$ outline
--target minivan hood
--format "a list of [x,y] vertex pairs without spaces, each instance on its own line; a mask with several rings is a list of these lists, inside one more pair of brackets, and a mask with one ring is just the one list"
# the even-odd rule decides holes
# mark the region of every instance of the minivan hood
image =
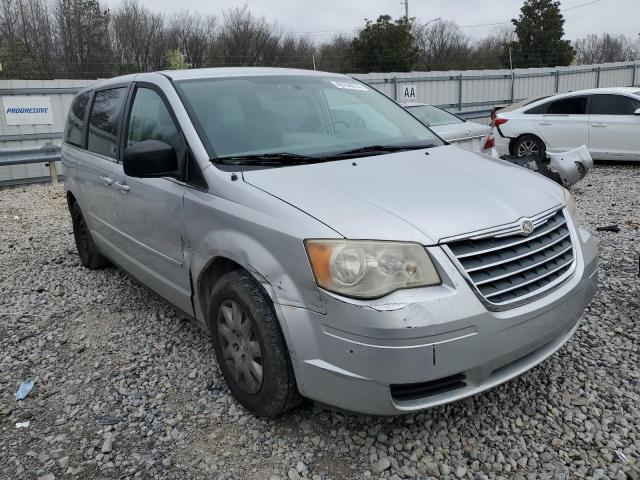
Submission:
[[564,200],[562,188],[544,177],[512,164],[449,145],[425,150],[417,150],[362,158],[288,167],[245,171],[243,177],[246,182],[294,206],[327,225],[346,238],[415,241],[424,244],[434,244],[445,238],[513,222],[523,217],[529,217],[562,204]]

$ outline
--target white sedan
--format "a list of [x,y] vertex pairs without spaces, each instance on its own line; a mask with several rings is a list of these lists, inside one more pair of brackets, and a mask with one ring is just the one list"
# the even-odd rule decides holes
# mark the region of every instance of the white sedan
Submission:
[[422,103],[402,103],[401,105],[414,116],[433,131],[441,138],[452,144],[496,157],[497,153],[494,147],[494,139],[491,126],[470,122],[436,106]]
[[521,102],[501,110],[496,115],[494,122],[497,132],[496,137],[496,147],[499,153],[519,158],[534,156],[544,158],[547,153],[554,154],[565,152],[586,145],[592,157],[599,160],[615,160],[640,161],[640,87],[621,87],[619,88],[602,88],[578,91]]

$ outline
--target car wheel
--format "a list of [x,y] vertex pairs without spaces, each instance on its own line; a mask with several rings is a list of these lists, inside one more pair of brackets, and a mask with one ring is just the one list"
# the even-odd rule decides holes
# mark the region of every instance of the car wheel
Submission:
[[539,138],[533,135],[527,134],[518,138],[514,144],[513,149],[514,156],[517,158],[536,157],[541,159],[545,158],[546,147],[543,141]]
[[99,252],[93,240],[80,208],[76,201],[71,207],[71,213],[73,230],[76,246],[80,260],[83,266],[92,270],[104,268],[109,265],[109,261]]
[[268,296],[250,274],[242,270],[236,270],[221,277],[215,285],[212,293],[209,323],[214,348],[220,369],[234,397],[246,408],[258,416],[274,417],[298,405],[301,399],[297,386],[287,347]]

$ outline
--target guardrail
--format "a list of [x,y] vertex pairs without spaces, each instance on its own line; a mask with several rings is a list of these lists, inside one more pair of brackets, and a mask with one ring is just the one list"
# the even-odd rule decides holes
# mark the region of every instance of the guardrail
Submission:
[[[52,185],[58,185],[58,176],[56,162],[61,160],[61,147],[53,145],[45,145],[41,147],[11,148],[0,148],[0,167],[5,166],[31,164],[47,164],[49,169]],[[34,179],[25,179],[32,181]]]

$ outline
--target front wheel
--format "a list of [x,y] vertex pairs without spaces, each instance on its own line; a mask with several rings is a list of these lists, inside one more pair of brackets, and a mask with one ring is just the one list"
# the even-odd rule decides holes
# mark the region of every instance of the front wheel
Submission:
[[246,408],[258,416],[274,417],[296,406],[301,400],[285,341],[269,299],[258,283],[246,271],[238,270],[224,275],[215,285],[212,293],[209,323],[215,352],[223,376],[235,398]]

